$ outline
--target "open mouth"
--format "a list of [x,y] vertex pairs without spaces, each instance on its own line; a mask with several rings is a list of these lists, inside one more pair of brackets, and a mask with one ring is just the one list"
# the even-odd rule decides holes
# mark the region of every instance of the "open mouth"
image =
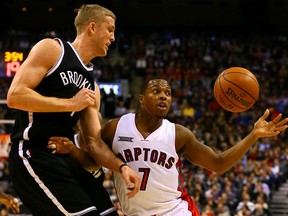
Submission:
[[161,103],[157,105],[157,107],[163,110],[166,110],[167,108],[167,104],[165,103]]

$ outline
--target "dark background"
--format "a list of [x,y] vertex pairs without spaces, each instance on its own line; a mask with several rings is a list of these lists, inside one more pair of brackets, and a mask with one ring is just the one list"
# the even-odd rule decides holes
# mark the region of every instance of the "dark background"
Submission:
[[[53,30],[64,31],[74,29],[73,25],[73,21],[76,14],[76,10],[82,3],[98,3],[112,10],[117,16],[117,28],[132,29],[163,28],[167,27],[171,28],[185,28],[193,30],[199,28],[208,28],[218,30],[222,30],[241,31],[251,32],[255,31],[276,32],[287,32],[288,10],[288,0],[104,0],[98,1],[86,0],[0,0],[0,19],[1,33],[11,29],[20,29],[32,31]],[[26,12],[21,11],[25,6]],[[53,12],[49,12],[49,8],[53,9]]]

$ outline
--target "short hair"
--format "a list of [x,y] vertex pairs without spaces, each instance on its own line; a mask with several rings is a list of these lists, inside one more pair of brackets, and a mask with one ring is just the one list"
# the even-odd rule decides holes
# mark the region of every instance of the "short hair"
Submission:
[[163,80],[167,80],[163,77],[161,76],[157,76],[153,77],[150,79],[145,80],[142,84],[140,88],[140,94],[144,94],[146,89],[147,89],[148,85],[149,85],[150,81],[159,79]]
[[85,27],[90,23],[92,22],[99,23],[103,22],[104,18],[107,16],[109,16],[116,20],[116,16],[113,12],[106,8],[97,4],[83,4],[78,10],[77,15],[74,22],[74,25],[76,29],[77,33],[82,32]]
[[145,80],[142,84],[140,88],[140,94],[144,94],[146,89],[148,85],[151,80],[150,78],[149,80]]

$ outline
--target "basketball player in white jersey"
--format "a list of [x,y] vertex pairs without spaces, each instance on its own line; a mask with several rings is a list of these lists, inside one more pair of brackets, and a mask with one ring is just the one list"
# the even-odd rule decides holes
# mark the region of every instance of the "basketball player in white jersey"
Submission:
[[[178,174],[176,164],[181,155],[193,163],[217,173],[222,174],[231,168],[247,151],[259,138],[274,136],[287,129],[287,124],[288,118],[282,119],[282,114],[280,114],[273,120],[268,122],[265,120],[269,115],[268,108],[255,124],[252,132],[236,145],[221,153],[215,153],[210,147],[205,145],[198,141],[192,131],[178,124],[172,123],[165,118],[169,110],[172,101],[171,88],[168,82],[162,79],[153,79],[144,84],[139,97],[140,107],[137,113],[131,113],[110,121],[102,129],[102,139],[111,147],[115,154],[125,162],[132,169],[142,176],[142,183],[139,191],[133,198],[128,199],[126,195],[128,191],[119,173],[114,173],[114,179],[117,192],[124,213],[128,216],[149,216],[153,215],[162,216],[194,216],[199,214],[187,199],[184,198],[178,189]],[[54,153],[68,153],[75,158],[84,152],[78,151],[67,138],[52,137],[49,142],[48,147],[56,142],[57,148]]]

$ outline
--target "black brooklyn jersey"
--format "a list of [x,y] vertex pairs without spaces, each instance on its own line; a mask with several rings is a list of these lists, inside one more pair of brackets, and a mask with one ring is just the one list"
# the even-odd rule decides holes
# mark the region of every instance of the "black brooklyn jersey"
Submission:
[[[67,98],[72,98],[80,89],[85,88],[95,90],[95,87],[93,75],[93,66],[90,62],[89,66],[84,65],[74,48],[72,46],[70,42],[65,42],[57,39],[61,45],[62,51],[61,55],[58,61],[48,72],[45,78],[40,83],[35,90],[42,95],[50,97]],[[13,130],[11,134],[11,141],[16,143],[20,140],[29,140],[30,145],[46,149],[46,147],[49,137],[54,136],[63,136],[68,137],[73,141],[74,132],[74,128],[80,116],[80,112],[53,112],[51,113],[29,112],[18,110]]]

